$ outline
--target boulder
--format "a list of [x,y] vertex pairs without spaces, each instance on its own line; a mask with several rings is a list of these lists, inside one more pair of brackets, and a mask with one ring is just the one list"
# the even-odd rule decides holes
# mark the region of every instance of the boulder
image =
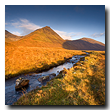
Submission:
[[49,80],[49,76],[44,76],[40,78],[39,77],[38,81],[41,82],[48,80]]
[[23,87],[28,85],[29,84],[29,80],[21,77],[20,78],[16,80],[15,90],[16,89],[21,89]]

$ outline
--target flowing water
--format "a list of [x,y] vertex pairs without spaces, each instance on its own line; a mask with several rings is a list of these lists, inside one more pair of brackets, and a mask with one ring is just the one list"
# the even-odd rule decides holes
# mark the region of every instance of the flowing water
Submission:
[[[65,68],[67,69],[73,67],[73,65],[79,61],[81,57],[85,57],[84,56],[78,55],[74,56],[70,59],[70,62],[66,62],[63,64],[59,66],[55,67],[54,67],[51,69],[45,72],[38,73],[34,73],[22,75],[20,75],[16,77],[9,79],[5,81],[5,104],[7,105],[11,105],[19,99],[20,97],[21,96],[25,93],[26,93],[32,90],[36,89],[37,85],[38,87],[42,87],[42,85],[45,85],[47,81],[46,81],[42,83],[38,81],[38,79],[44,76],[48,76],[50,74],[55,73],[56,75],[57,76],[61,70],[63,70]],[[18,77],[23,77],[30,80],[29,84],[25,89],[25,91],[23,90],[15,90],[15,85],[16,79],[20,78]],[[48,80],[49,81],[51,78]]]

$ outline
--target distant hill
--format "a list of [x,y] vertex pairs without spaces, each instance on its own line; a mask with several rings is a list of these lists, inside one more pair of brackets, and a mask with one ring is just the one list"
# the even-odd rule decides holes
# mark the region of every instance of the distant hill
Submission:
[[[64,42],[63,47],[63,48],[67,49],[78,50],[97,50],[104,51],[105,49],[105,44],[102,43],[98,41],[94,40],[90,38],[81,38],[83,39],[73,40],[66,40],[66,42]],[[69,44],[69,47],[66,46]]]
[[14,35],[7,31],[5,31],[5,41],[12,44],[13,45],[18,46],[22,46],[37,47],[46,47],[51,48],[49,47],[54,48],[63,48],[71,50],[102,50],[100,51],[105,50],[105,44],[102,43],[98,41],[88,38],[84,38],[76,40],[66,40],[62,39],[59,35],[48,26],[44,27],[40,29],[38,29],[25,36],[18,36]]
[[22,38],[22,36],[18,36],[11,33],[6,30],[5,31],[5,41],[7,42],[11,42],[16,41]]

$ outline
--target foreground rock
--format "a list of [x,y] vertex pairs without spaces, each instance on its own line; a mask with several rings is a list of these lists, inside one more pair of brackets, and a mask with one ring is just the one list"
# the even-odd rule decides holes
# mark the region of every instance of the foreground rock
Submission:
[[21,89],[23,87],[28,85],[29,84],[29,80],[24,78],[21,78],[20,76],[20,78],[16,80],[15,90],[16,89]]

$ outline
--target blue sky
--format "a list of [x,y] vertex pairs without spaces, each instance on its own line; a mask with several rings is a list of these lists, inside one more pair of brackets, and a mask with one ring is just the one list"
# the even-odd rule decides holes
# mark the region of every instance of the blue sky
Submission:
[[74,40],[84,37],[91,38],[101,42],[105,43],[105,6],[103,5],[5,5],[5,29],[14,34],[19,35],[24,35],[28,34],[33,31],[37,29],[41,28],[45,26],[49,26],[60,35],[63,39],[67,39]]

